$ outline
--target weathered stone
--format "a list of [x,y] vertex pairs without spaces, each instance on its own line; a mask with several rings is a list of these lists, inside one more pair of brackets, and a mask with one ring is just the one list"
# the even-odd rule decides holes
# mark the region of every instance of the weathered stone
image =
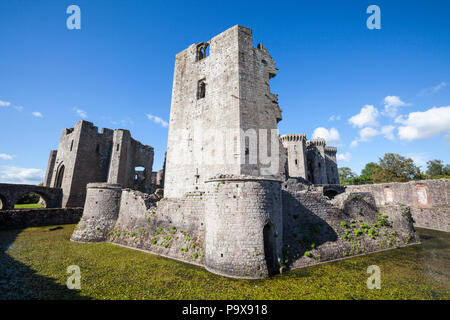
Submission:
[[[153,161],[153,148],[142,144],[132,138],[129,131],[121,129],[114,130],[103,128],[99,134],[98,128],[90,122],[81,120],[72,128],[63,130],[57,151],[51,151],[44,185],[63,189],[62,207],[82,207],[85,201],[87,184],[93,182],[106,182],[114,184],[120,184],[123,188],[132,187],[147,192],[153,192],[153,187],[151,183],[151,177]],[[135,167],[144,167],[145,171],[135,171]]]
[[9,210],[0,211],[0,230],[9,229],[21,229],[30,227],[45,226],[65,224],[74,224],[79,222],[83,212],[83,208],[41,208],[37,209],[31,209]]
[[31,193],[37,193],[41,197],[40,201],[45,207],[50,208],[56,208],[61,207],[62,191],[60,188],[52,188],[33,185],[15,184],[8,184],[0,183],[0,210],[12,210],[19,199],[25,195]]

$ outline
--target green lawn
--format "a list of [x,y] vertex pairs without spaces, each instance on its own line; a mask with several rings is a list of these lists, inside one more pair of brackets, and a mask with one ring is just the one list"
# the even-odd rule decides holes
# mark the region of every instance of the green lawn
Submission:
[[[449,273],[450,259],[450,237],[448,233],[419,229],[423,244],[360,257],[353,258],[292,271],[265,280],[241,280],[231,279],[209,273],[205,269],[142,252],[104,243],[96,244],[84,244],[68,241],[75,225],[65,225],[58,229],[54,227],[41,227],[22,230],[0,231],[0,299],[21,298],[56,299],[235,299],[449,299],[450,277]],[[381,290],[369,290],[366,286],[366,270],[369,265],[378,265],[381,269]],[[65,285],[68,275],[65,269],[71,265],[78,265],[81,270],[81,290],[68,290]]]
[[36,204],[15,204],[14,208],[16,209],[27,208],[42,208],[42,205],[38,203],[34,203]]

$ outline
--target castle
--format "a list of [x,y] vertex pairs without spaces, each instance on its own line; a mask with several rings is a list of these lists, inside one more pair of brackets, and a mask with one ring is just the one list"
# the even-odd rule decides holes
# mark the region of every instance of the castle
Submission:
[[[64,206],[80,205],[85,198],[83,215],[70,240],[84,242],[106,242],[146,251],[201,266],[214,273],[241,278],[262,278],[292,268],[297,268],[360,254],[418,243],[409,208],[393,202],[378,204],[370,192],[346,192],[339,184],[335,148],[326,145],[323,139],[306,140],[306,135],[296,134],[278,135],[277,124],[282,118],[277,95],[270,92],[270,81],[277,73],[274,60],[263,45],[253,46],[251,29],[237,25],[207,41],[192,45],[176,55],[167,149],[164,172],[159,174],[165,181],[148,186],[153,159],[153,149],[131,139],[128,131],[103,129],[100,135],[90,123],[83,121],[64,132],[57,152],[52,151],[45,183],[64,188]],[[135,166],[145,166],[145,174],[136,176]],[[154,185],[164,185],[163,197]]]
[[[44,182],[44,186],[48,187],[61,188],[63,192],[62,207],[84,207],[86,192],[86,185],[91,182],[102,182],[115,183],[148,193],[154,192],[152,188],[156,183],[152,178],[152,171],[154,151],[152,147],[144,145],[132,138],[129,131],[120,129],[114,130],[103,128],[100,133],[92,123],[82,120],[77,123],[74,128],[63,130],[57,150],[51,150]],[[136,168],[143,168],[137,171]]]

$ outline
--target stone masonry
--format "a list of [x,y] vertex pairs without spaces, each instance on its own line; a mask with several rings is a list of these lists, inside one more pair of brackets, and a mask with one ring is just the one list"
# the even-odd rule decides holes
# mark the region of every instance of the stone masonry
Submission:
[[[98,128],[90,122],[81,120],[72,128],[63,130],[57,150],[50,151],[49,161],[46,173],[45,186],[63,189],[62,207],[82,207],[85,201],[87,184],[93,182],[109,182],[115,184],[119,184],[123,187],[130,187],[147,192],[152,192],[151,178],[153,161],[153,148],[142,144],[131,137],[129,131],[121,129],[114,130],[103,128],[99,134]],[[144,171],[136,171],[135,167],[144,167]]]
[[[130,148],[122,144],[116,147],[116,141],[128,141],[125,132],[104,132],[109,136],[114,136],[107,182],[87,184],[87,194],[83,216],[70,240],[86,242],[108,242],[149,252],[205,267],[209,271],[230,277],[245,278],[262,278],[287,270],[362,254],[418,243],[409,207],[399,203],[378,203],[371,193],[347,190],[340,186],[337,170],[336,148],[327,145],[324,139],[306,140],[306,136],[294,134],[278,136],[277,124],[282,118],[277,96],[270,92],[270,81],[276,74],[275,62],[263,45],[253,46],[251,29],[240,26],[235,26],[207,41],[192,45],[176,55],[167,151],[163,170],[157,174],[153,173],[150,180],[165,190],[153,193],[141,190],[129,180],[130,174],[121,170],[126,161],[113,155],[129,152]],[[48,164],[57,172],[59,163],[52,164]]]

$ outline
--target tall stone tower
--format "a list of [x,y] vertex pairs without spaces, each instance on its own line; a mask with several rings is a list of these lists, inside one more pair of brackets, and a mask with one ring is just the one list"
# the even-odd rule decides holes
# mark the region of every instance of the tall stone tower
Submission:
[[325,156],[325,151],[326,141],[321,138],[317,138],[307,142],[307,156],[308,170],[309,176],[308,180],[315,184],[328,184],[327,172]]
[[337,152],[337,148],[329,146],[326,146],[324,152],[325,150],[325,158],[327,171],[328,183],[331,184],[338,184],[340,183],[339,178],[337,162],[336,154]]
[[307,174],[306,151],[306,135],[302,134],[287,134],[281,136],[280,139],[284,147],[287,151],[287,157],[288,173],[289,177],[299,177],[307,179]]
[[251,29],[236,25],[206,42],[192,45],[176,55],[172,96],[165,177],[165,197],[172,198],[181,197],[190,192],[205,191],[204,181],[217,174],[252,175],[270,175],[274,166],[280,172],[278,150],[272,153],[274,162],[269,165],[260,162],[258,156],[261,144],[271,151],[271,130],[277,128],[277,124],[281,119],[281,110],[278,105],[276,96],[270,92],[270,79],[276,75],[275,63],[266,49],[261,45],[253,47]]

